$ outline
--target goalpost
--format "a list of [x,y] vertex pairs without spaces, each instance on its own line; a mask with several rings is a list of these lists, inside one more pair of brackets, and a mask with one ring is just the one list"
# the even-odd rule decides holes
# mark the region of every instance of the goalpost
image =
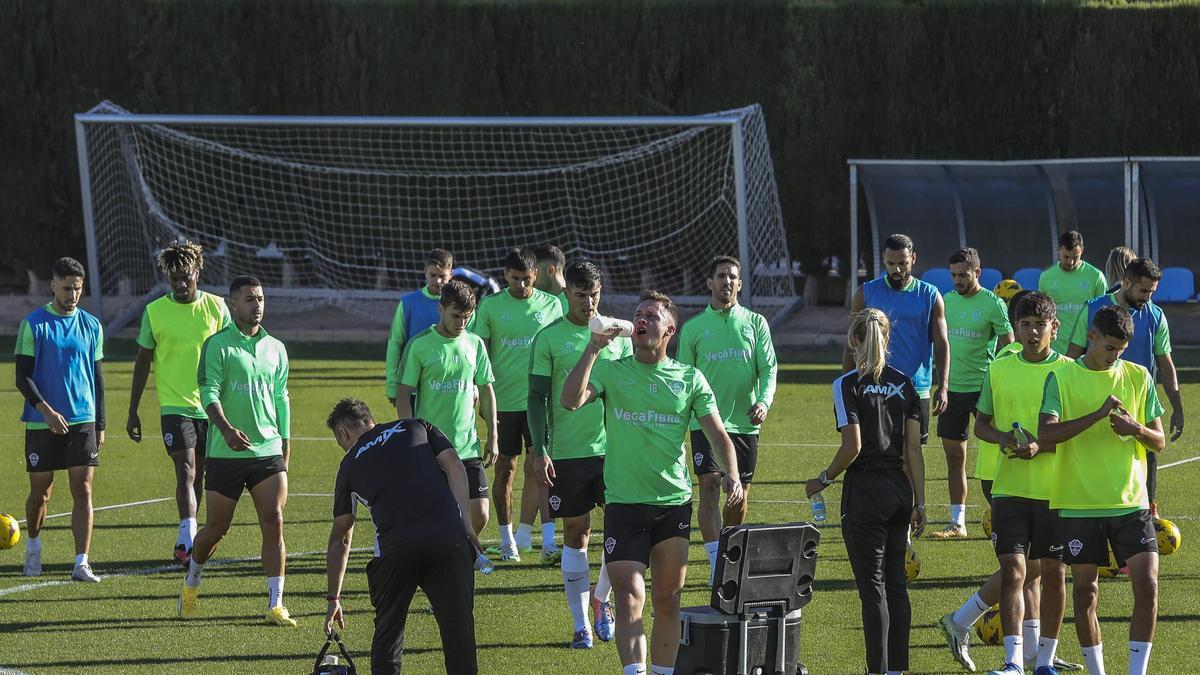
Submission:
[[217,293],[238,273],[258,276],[274,299],[273,312],[320,311],[333,305],[366,322],[387,325],[399,295],[421,285],[424,254],[433,247],[450,249],[457,262],[498,274],[507,248],[553,242],[569,257],[588,257],[603,267],[607,302],[628,302],[646,287],[665,291],[687,306],[706,303],[705,275],[712,256],[729,253],[741,259],[744,281],[741,302],[769,316],[782,317],[797,301],[761,107],[691,117],[357,117],[140,115],[105,101],[75,120],[92,304],[111,332],[136,319],[144,303],[166,290],[154,265],[157,251],[174,238],[187,238],[206,247],[203,283]]

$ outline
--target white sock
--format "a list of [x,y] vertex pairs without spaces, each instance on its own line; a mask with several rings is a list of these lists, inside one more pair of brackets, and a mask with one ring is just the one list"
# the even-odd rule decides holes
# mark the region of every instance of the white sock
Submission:
[[192,587],[197,587],[200,585],[203,567],[204,565],[196,562],[196,561],[193,557],[189,562],[189,567],[185,579],[185,585]]
[[961,504],[952,504],[950,507],[950,519],[953,524],[961,526],[965,526],[965,505]]
[[709,584],[710,588],[714,582],[715,576],[716,558],[718,553],[719,545],[719,541],[713,541],[711,542],[705,542],[703,546],[707,556],[710,569]]
[[1081,652],[1084,657],[1089,675],[1105,675],[1103,653],[1103,644],[1099,643],[1091,647],[1081,647]]
[[991,608],[983,602],[977,591],[954,613],[952,619],[957,626],[965,630],[974,625],[978,619]]
[[1039,637],[1038,650],[1035,667],[1052,666],[1054,661],[1058,644],[1058,638]]
[[589,605],[590,571],[586,550],[564,546],[562,550],[563,554],[560,564],[568,606],[574,623],[574,630],[579,631],[588,628],[587,615],[587,609]]
[[273,609],[278,606],[282,606],[282,598],[283,594],[285,577],[281,576],[267,578],[267,583],[269,594],[269,604],[268,609]]
[[505,551],[510,551],[516,547],[514,540],[512,523],[507,524],[503,524],[499,526],[501,549]]
[[1023,665],[1022,656],[1022,638],[1018,635],[1014,636],[1006,635],[1002,638],[1005,650],[1005,662]]
[[605,602],[609,601],[611,594],[611,584],[609,580],[606,563],[604,561],[604,557],[603,552],[600,553],[601,563],[600,572],[594,590],[594,597],[601,602]]
[[532,548],[532,542],[533,524],[519,523],[514,538],[518,549]]
[[622,671],[622,675],[646,675],[647,672],[645,664],[635,664],[637,663],[623,666]]
[[551,520],[550,522],[543,522],[541,526],[542,536],[542,550],[557,550],[557,545],[555,539],[556,526],[555,521]]
[[1036,619],[1024,620],[1022,626],[1023,648],[1023,658],[1025,663],[1031,662],[1035,660],[1039,649],[1040,627],[1040,620]]
[[1149,642],[1129,641],[1130,648],[1129,675],[1145,675],[1148,671],[1148,665],[1152,644]]
[[84,565],[88,564],[88,556],[87,552],[82,554],[77,554],[75,557],[75,565],[77,566]]
[[651,675],[673,675],[674,671],[674,667],[670,667],[654,665],[652,664],[650,667],[650,671]]
[[177,537],[177,545],[182,545],[187,549],[191,548],[197,529],[197,523],[196,518],[185,518],[180,521]]
[[38,537],[27,538],[27,542],[26,551],[32,553],[39,553],[42,549],[42,541],[39,533]]

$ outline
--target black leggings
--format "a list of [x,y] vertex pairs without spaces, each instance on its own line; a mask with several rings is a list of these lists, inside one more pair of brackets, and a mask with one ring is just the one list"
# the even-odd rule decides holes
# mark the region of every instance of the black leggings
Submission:
[[872,673],[907,670],[909,666],[909,639],[911,627],[911,609],[906,586],[905,553],[913,500],[911,485],[906,475],[899,469],[872,471],[852,469],[846,473],[842,497],[842,532],[861,602],[868,671]]
[[473,675],[478,672],[473,617],[473,557],[470,544],[464,536],[456,535],[427,540],[372,560],[366,568],[371,601],[375,609],[375,632],[371,653],[372,673],[401,673],[404,632],[409,608],[416,589],[421,588],[428,598],[440,629],[446,672],[452,675]]

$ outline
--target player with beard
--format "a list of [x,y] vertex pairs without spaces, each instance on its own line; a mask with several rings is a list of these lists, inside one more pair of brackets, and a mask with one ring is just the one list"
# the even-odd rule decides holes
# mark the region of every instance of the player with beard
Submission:
[[[1041,273],[1037,290],[1050,295],[1056,302],[1060,330],[1052,346],[1056,352],[1066,354],[1075,330],[1075,322],[1088,301],[1104,294],[1108,288],[1102,271],[1082,259],[1084,248],[1083,236],[1078,232],[1073,230],[1064,233],[1059,237],[1058,262]],[[1085,334],[1089,326],[1084,326]]]

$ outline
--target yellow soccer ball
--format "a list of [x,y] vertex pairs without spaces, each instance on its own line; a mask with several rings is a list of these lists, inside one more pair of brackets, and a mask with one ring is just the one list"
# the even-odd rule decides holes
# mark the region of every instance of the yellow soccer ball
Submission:
[[905,557],[905,569],[906,579],[908,583],[912,583],[919,577],[921,566],[919,556],[913,547],[909,546],[906,550]]
[[1003,641],[1003,631],[1001,621],[999,606],[997,605],[986,611],[980,619],[975,624],[975,632],[981,643],[989,645],[1000,645]]
[[1152,520],[1156,533],[1160,555],[1170,555],[1179,549],[1181,542],[1181,534],[1177,525],[1168,519],[1157,517]]
[[997,283],[993,291],[996,295],[1007,304],[1015,294],[1023,289],[1019,283],[1012,279],[1005,279]]
[[1121,566],[1117,560],[1114,553],[1109,549],[1109,561],[1107,565],[1101,566],[1098,569],[1098,576],[1102,578],[1113,578],[1121,575]]
[[985,537],[990,540],[992,535],[992,511],[989,505],[985,510],[981,519],[980,524]]
[[8,514],[0,514],[0,550],[10,549],[17,545],[21,538],[21,532],[19,523],[14,517]]

